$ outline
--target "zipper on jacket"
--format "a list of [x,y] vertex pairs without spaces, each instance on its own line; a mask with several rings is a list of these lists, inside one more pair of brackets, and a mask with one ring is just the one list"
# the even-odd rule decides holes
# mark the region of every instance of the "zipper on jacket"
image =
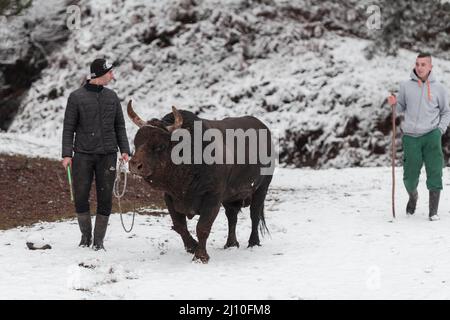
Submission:
[[413,134],[416,134],[416,129],[419,116],[420,111],[421,109],[423,97],[424,87],[423,85],[421,88],[421,94],[419,106],[417,111],[415,123],[413,131]]
[[103,116],[103,111],[101,107],[99,99],[100,94],[98,91],[96,94],[97,99],[97,103],[99,110],[99,121],[101,133],[101,141],[104,154],[105,152],[106,154],[104,143],[104,139],[103,124],[103,120],[102,122]]

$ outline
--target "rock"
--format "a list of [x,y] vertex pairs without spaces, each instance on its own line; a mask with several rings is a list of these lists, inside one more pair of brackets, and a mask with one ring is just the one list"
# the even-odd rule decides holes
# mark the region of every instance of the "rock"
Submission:
[[52,249],[51,245],[47,244],[46,244],[42,246],[37,246],[34,244],[30,242],[27,242],[26,244],[29,249],[32,250],[41,250]]
[[31,250],[44,250],[53,248],[51,247],[40,233],[37,232],[32,234],[27,238],[26,243],[27,247]]

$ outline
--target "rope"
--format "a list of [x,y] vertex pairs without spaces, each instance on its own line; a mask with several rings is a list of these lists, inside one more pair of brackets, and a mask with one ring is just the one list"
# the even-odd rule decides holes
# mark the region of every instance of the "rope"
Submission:
[[[116,177],[113,186],[113,193],[116,198],[117,198],[118,202],[120,216],[121,222],[123,228],[126,233],[130,233],[132,230],[134,226],[135,216],[136,210],[134,210],[134,205],[133,208],[133,214],[132,223],[130,228],[128,231],[126,228],[123,221],[121,205],[120,199],[122,198],[126,191],[127,183],[127,169],[123,160],[119,160],[118,164],[116,168]],[[118,192],[121,179],[121,175],[123,172],[124,178],[124,183],[122,192]]]

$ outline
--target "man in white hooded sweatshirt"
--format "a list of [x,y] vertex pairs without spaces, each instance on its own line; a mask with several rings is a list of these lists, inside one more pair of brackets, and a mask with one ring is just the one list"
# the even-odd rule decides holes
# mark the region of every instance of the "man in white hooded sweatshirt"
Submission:
[[432,69],[432,59],[429,53],[420,53],[417,57],[415,67],[410,76],[410,80],[401,83],[398,98],[392,95],[388,97],[388,103],[392,106],[397,105],[397,110],[405,114],[404,120],[402,124],[403,168],[403,179],[405,187],[409,195],[409,199],[406,209],[407,214],[414,214],[418,197],[417,188],[421,169],[424,162],[427,176],[427,187],[429,191],[429,219],[432,221],[440,219],[437,213],[439,204],[440,192],[442,188],[442,174],[444,163],[441,138],[446,131],[450,121],[449,97],[445,87],[435,79]]

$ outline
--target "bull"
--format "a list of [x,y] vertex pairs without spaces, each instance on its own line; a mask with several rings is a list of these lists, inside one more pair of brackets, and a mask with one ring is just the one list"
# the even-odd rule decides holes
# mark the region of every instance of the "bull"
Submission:
[[[247,247],[260,246],[258,228],[261,233],[268,231],[265,223],[264,204],[267,192],[273,176],[273,147],[270,130],[257,118],[250,116],[225,118],[221,120],[211,120],[203,119],[191,112],[172,107],[172,112],[167,114],[161,119],[142,120],[134,111],[130,100],[127,107],[128,116],[139,128],[134,138],[135,152],[129,163],[130,172],[142,177],[153,188],[164,192],[164,199],[173,223],[172,229],[181,236],[186,251],[194,254],[193,260],[205,263],[209,261],[206,245],[213,223],[223,205],[228,222],[228,236],[224,248],[239,247],[236,235],[237,216],[242,207],[250,206],[250,215],[252,228]],[[226,136],[228,130],[239,130],[246,132],[250,129],[255,131],[264,130],[268,134],[264,137],[257,136],[256,144],[245,137],[243,147],[239,150],[239,145],[234,143],[236,139],[224,142],[214,138],[215,146],[214,155],[220,159],[226,160],[226,155],[230,154],[233,161],[218,161],[211,163],[190,161],[178,163],[173,160],[173,152],[179,142],[171,138],[180,128],[192,134],[196,123],[201,125],[201,134],[211,129]],[[186,218],[192,219],[195,215],[199,216],[196,231],[198,241],[194,239],[188,230]],[[260,149],[265,149],[270,155],[270,164],[260,156]],[[203,152],[209,147],[205,140],[197,151]],[[244,149],[246,161],[236,161]],[[180,154],[188,157],[191,150],[182,150]],[[251,156],[256,152],[256,162],[251,160]],[[191,141],[188,145],[193,147],[195,141]],[[196,157],[195,151],[190,160]],[[253,147],[253,154],[249,151]],[[269,169],[268,173],[262,170]]]

